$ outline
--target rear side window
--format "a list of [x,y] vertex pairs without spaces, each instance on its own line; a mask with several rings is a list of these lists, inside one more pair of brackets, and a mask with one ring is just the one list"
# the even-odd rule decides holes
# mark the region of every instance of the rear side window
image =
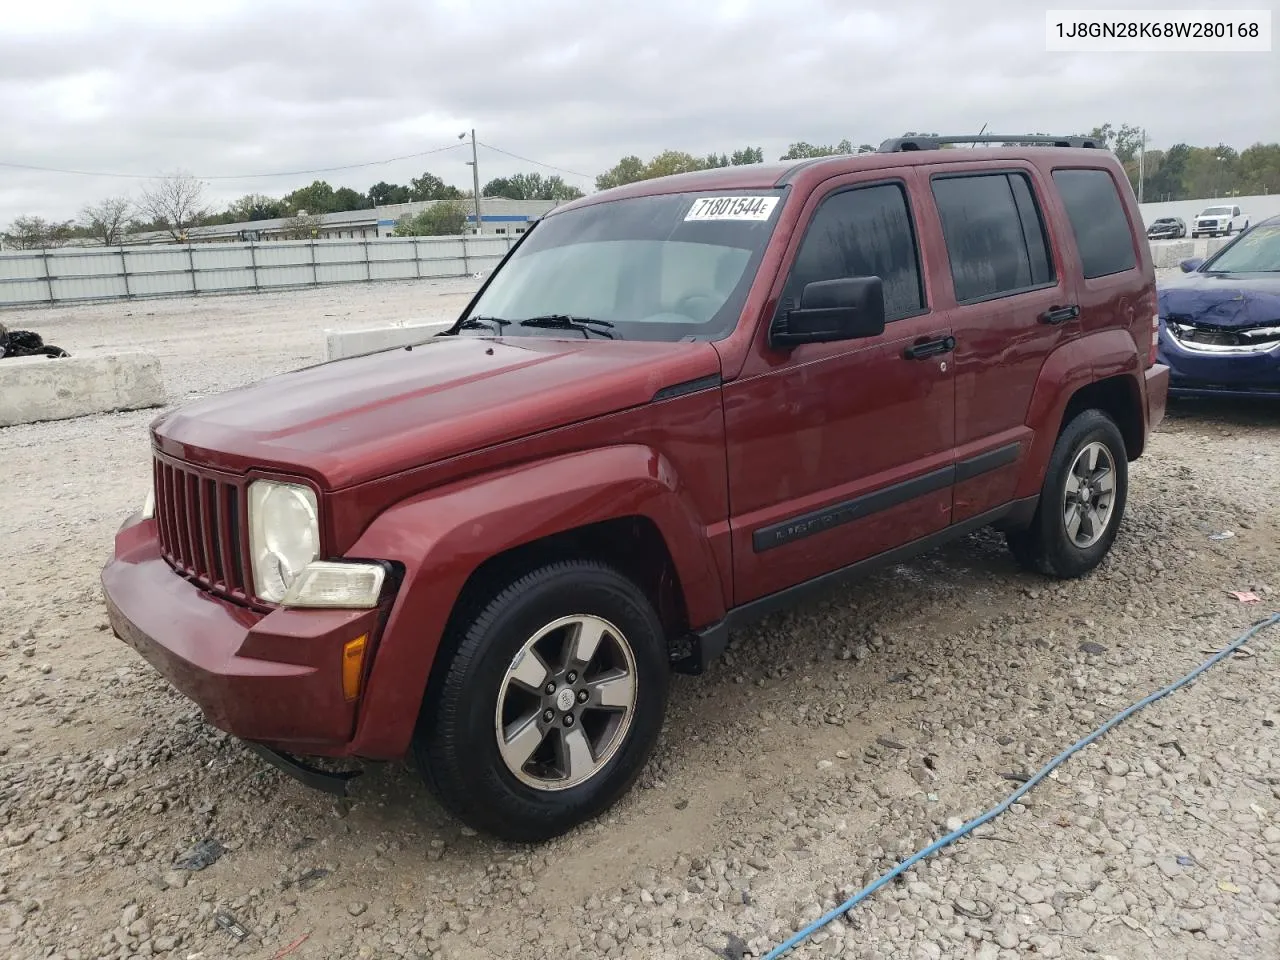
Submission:
[[1106,170],[1065,169],[1053,171],[1053,178],[1063,199],[1080,255],[1085,278],[1097,278],[1133,269],[1136,265],[1136,257],[1128,220],[1112,177]]
[[1046,285],[1055,279],[1043,223],[1027,177],[1019,172],[936,177],[931,184],[943,229],[957,301],[963,303],[995,298]]
[[841,191],[823,201],[806,231],[782,295],[781,309],[798,306],[804,286],[812,282],[863,276],[879,276],[883,284],[887,320],[894,320],[923,312],[924,304],[916,239],[904,191],[899,184],[883,184]]

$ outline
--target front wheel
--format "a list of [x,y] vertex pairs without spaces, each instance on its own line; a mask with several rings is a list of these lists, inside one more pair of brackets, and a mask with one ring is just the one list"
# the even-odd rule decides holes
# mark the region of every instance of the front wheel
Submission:
[[423,776],[449,810],[468,825],[512,842],[535,842],[557,836],[603,812],[632,785],[652,752],[661,729],[670,670],[662,624],[643,591],[616,570],[590,560],[547,564],[499,590],[447,641],[454,651],[425,701],[413,746]]
[[1089,409],[1075,416],[1061,432],[1051,456],[1035,516],[1027,530],[1011,530],[1005,535],[1010,549],[1024,568],[1063,579],[1079,577],[1097,567],[1110,549],[1122,520],[1127,496],[1127,457],[1123,437],[1113,420],[1101,410]]

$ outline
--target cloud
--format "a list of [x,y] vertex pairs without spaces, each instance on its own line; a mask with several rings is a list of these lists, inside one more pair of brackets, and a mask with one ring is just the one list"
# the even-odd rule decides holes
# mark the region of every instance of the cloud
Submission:
[[[1080,132],[1103,122],[1142,124],[1158,147],[1180,142],[1244,145],[1276,136],[1278,71],[1272,55],[1048,54],[1044,49],[1044,9],[1004,0],[965,5],[933,0],[875,0],[858,7],[835,0],[710,0],[702,4],[661,0],[632,5],[604,0],[433,0],[321,5],[294,1],[120,0],[108,7],[83,0],[45,0],[9,11],[0,44],[0,160],[18,164],[151,175],[178,168],[209,176],[328,167],[409,154],[452,143],[473,126],[483,142],[589,177],[568,179],[590,189],[593,176],[627,153],[647,157],[669,147],[703,153],[760,144],[774,158],[793,140],[875,142],[911,129]],[[135,180],[63,176],[0,167],[0,225],[23,213],[67,219],[88,201],[139,188]],[[363,190],[377,180],[404,182],[426,169],[457,185],[469,184],[468,149],[453,149],[430,157],[325,175],[331,184]],[[210,180],[210,195],[219,205],[247,192],[285,193],[312,178]],[[482,149],[481,179],[528,170],[531,165]]]

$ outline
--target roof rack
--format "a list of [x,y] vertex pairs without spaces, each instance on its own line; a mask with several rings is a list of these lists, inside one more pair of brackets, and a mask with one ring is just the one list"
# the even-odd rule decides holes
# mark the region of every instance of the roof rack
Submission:
[[1061,137],[1037,135],[965,135],[963,136],[917,136],[888,139],[882,142],[877,152],[884,153],[939,149],[943,144],[964,143],[1010,143],[1082,148],[1100,149],[1105,146],[1096,138],[1082,137]]

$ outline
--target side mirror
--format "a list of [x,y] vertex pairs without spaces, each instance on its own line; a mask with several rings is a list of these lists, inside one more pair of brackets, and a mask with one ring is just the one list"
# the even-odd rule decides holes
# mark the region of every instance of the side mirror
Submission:
[[1195,272],[1204,262],[1204,258],[1189,258],[1181,261],[1179,265],[1184,273]]
[[812,282],[803,287],[799,307],[790,309],[775,317],[769,335],[770,346],[789,347],[806,343],[828,342],[877,336],[885,330],[885,307],[882,280],[878,277],[855,277]]

